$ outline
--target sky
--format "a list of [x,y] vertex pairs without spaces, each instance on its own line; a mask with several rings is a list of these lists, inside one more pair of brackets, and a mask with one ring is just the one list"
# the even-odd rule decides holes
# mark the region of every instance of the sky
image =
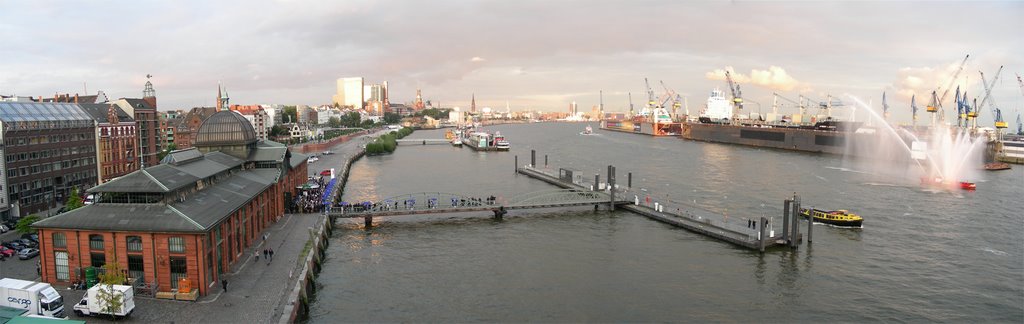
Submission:
[[[884,91],[894,120],[910,121],[910,97],[916,94],[922,115],[932,90],[943,91],[965,55],[971,55],[955,82],[972,97],[984,95],[979,70],[991,80],[1001,65],[1005,67],[991,92],[1009,122],[1024,108],[1024,97],[1014,74],[1024,74],[1024,1],[982,2],[933,2],[857,1],[853,2],[751,1],[300,1],[296,0],[194,1],[0,1],[0,94],[30,96],[103,91],[111,97],[140,97],[147,74],[151,74],[161,111],[213,105],[218,82],[226,87],[234,104],[328,104],[335,93],[338,77],[364,77],[367,82],[389,81],[391,102],[411,102],[420,88],[425,98],[444,107],[467,107],[474,93],[478,107],[565,111],[574,100],[584,112],[599,103],[601,91],[606,111],[628,111],[630,92],[636,108],[646,103],[645,77],[658,97],[669,89],[684,96],[691,111],[700,111],[712,89],[728,90],[723,73],[729,69],[740,84],[749,111],[771,111],[774,91],[791,100],[803,95],[823,101],[830,93],[848,105],[835,109],[834,115],[849,116],[858,97],[863,103],[859,116],[869,104],[879,111]],[[794,107],[780,98],[780,113],[793,114]],[[986,106],[979,121],[991,123],[991,112]],[[945,105],[952,106],[952,90]]]

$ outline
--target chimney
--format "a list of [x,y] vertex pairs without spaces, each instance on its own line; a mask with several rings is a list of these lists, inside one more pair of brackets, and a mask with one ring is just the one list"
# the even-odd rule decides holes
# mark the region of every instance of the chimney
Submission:
[[80,94],[76,93],[74,99],[74,103],[79,103],[79,95]]

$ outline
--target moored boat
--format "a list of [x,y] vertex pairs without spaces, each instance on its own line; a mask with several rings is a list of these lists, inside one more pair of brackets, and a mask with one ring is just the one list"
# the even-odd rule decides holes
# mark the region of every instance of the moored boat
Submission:
[[862,217],[844,210],[826,211],[824,210],[801,208],[801,215],[812,218],[814,222],[822,223],[842,227],[861,227],[863,222]]
[[992,162],[984,164],[984,168],[986,170],[994,171],[997,170],[1006,170],[1011,169],[1011,167],[1008,163],[1002,162]]

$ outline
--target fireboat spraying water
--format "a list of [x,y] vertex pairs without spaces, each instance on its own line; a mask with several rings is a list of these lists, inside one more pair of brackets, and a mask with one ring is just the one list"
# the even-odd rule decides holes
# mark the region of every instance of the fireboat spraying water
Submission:
[[923,131],[914,128],[894,127],[868,105],[858,98],[848,95],[855,103],[866,111],[872,120],[873,130],[866,132],[871,136],[859,136],[859,143],[848,145],[848,156],[863,156],[876,157],[867,161],[867,167],[871,173],[881,175],[887,178],[902,178],[912,182],[919,179],[922,186],[931,189],[954,190],[973,190],[977,188],[973,180],[979,178],[979,166],[983,164],[983,151],[986,144],[985,137],[966,129],[942,125],[935,125]]

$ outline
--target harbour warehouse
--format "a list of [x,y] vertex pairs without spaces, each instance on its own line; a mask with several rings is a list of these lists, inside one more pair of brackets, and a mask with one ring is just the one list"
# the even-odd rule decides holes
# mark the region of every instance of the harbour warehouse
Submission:
[[172,152],[158,165],[145,168],[87,190],[98,197],[95,203],[33,224],[39,231],[42,282],[65,285],[84,279],[86,267],[99,267],[115,261],[128,271],[129,277],[161,292],[170,292],[184,278],[204,296],[208,293],[210,285],[220,280],[220,275],[244,257],[242,250],[259,242],[265,229],[282,215],[296,188],[307,180],[306,156],[291,152],[284,144],[258,140],[252,126],[238,113],[222,110],[208,118],[198,130],[194,148]]

